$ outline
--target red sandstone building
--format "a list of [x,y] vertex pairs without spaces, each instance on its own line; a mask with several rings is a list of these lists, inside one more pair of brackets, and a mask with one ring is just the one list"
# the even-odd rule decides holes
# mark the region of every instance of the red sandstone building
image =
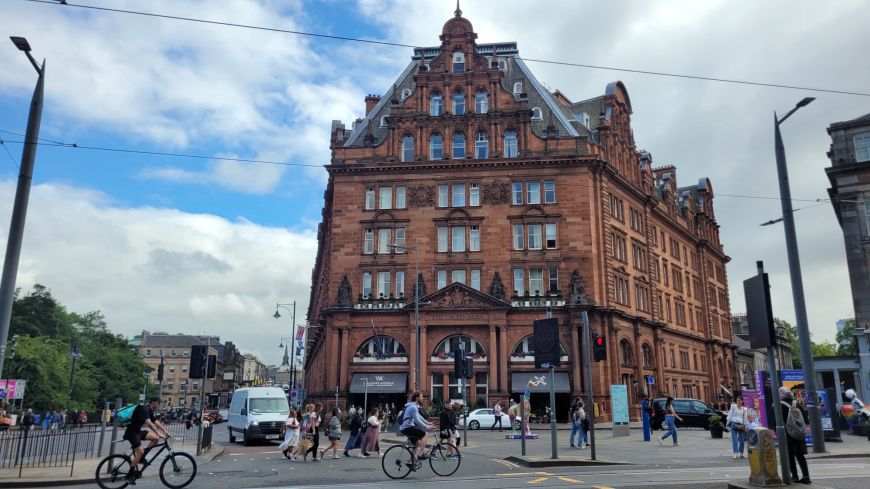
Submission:
[[[581,310],[588,310],[593,332],[607,337],[608,360],[593,364],[593,390],[605,418],[610,415],[609,385],[626,383],[633,406],[645,392],[716,401],[722,390],[736,385],[724,255],[713,210],[713,188],[706,177],[694,185],[678,186],[675,166],[653,167],[651,154],[636,148],[630,123],[633,107],[622,82],[609,83],[603,95],[577,102],[544,87],[520,58],[515,43],[478,44],[471,23],[458,12],[444,26],[438,47],[415,49],[411,62],[384,96],[366,96],[366,115],[349,130],[338,121],[333,123],[329,172],[308,316],[312,325],[305,381],[309,400],[360,405],[367,382],[370,403],[405,402],[405,393],[417,387],[436,400],[460,398],[451,360],[461,340],[475,363],[469,402],[479,405],[518,396],[535,370],[533,361],[532,322],[551,312],[560,322],[562,360],[556,379],[560,419],[571,397],[585,392],[581,343]],[[419,322],[420,336],[419,385],[415,386],[416,345],[414,297],[415,270],[418,257],[420,276]],[[543,388],[532,400],[534,411],[547,403]]]

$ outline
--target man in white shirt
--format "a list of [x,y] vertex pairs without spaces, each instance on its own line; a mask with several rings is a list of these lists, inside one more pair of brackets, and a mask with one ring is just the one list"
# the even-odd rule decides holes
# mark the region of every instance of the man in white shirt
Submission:
[[495,417],[494,422],[491,428],[493,432],[497,423],[500,433],[502,430],[502,409],[500,401],[497,401],[493,407],[494,417]]

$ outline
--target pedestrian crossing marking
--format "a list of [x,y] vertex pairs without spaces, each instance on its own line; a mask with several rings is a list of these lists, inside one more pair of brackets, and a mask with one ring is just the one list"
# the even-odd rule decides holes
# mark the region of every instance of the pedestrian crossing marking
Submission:
[[564,482],[577,483],[583,483],[583,481],[577,480],[569,477],[559,476],[558,479]]

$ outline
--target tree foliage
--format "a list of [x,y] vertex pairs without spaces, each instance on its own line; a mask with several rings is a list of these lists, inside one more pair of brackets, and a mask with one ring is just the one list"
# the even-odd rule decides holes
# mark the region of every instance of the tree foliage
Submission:
[[[792,364],[795,369],[800,369],[802,365],[800,354],[800,342],[796,326],[793,325],[782,319],[774,318],[774,324],[778,327],[782,327],[789,342],[791,349]],[[830,341],[825,341],[818,344],[810,339],[811,351],[813,357],[832,356],[838,355],[839,350],[836,344]]]
[[[143,384],[146,366],[126,339],[109,331],[104,317],[98,311],[81,314],[70,312],[54,298],[46,287],[38,284],[23,298],[16,293],[10,327],[10,338],[17,334],[16,356],[4,367],[4,377],[27,380],[24,404],[39,411],[62,408],[94,410],[106,400],[112,401],[120,395],[127,403],[137,400]],[[73,361],[70,354],[72,343],[76,343],[81,357],[76,359],[73,387],[70,391],[70,374]]]
[[856,325],[855,318],[846,320],[843,330],[836,333],[837,354],[843,356],[857,356],[858,352],[857,345],[857,337],[853,335]]

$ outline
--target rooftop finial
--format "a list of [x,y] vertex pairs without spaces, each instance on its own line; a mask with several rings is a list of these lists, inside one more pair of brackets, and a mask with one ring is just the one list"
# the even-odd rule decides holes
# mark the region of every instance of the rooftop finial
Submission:
[[459,0],[457,0],[457,5],[456,9],[454,13],[456,17],[460,17],[462,16],[462,12],[460,8],[460,4]]

